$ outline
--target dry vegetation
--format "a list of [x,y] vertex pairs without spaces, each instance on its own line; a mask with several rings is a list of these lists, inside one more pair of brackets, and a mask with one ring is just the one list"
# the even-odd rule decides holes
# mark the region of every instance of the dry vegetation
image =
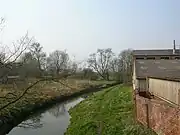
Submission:
[[[27,93],[18,101],[12,104],[0,111],[0,116],[8,115],[11,112],[21,111],[21,109],[22,109],[28,105],[38,103],[36,102],[41,102],[54,97],[62,95],[69,95],[73,93],[92,86],[101,84],[110,83],[106,81],[96,81],[80,80],[70,79],[68,80],[61,80],[59,84],[59,82],[51,81],[44,81],[39,83],[27,91]],[[13,84],[5,85],[0,85],[0,96],[3,97],[6,95],[6,98],[0,98],[0,107],[1,107],[15,99],[16,97],[22,93],[23,89],[24,88],[22,87],[27,88],[28,85],[31,85],[32,80],[28,80],[30,81],[22,82],[22,83],[17,85]],[[10,93],[7,95],[5,94]]]

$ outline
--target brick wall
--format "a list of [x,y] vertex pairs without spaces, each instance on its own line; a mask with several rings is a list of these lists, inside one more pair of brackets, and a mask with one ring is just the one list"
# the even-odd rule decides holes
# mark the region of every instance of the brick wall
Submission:
[[136,116],[137,120],[143,124],[143,125],[148,126],[154,130],[157,134],[162,135],[180,135],[180,110],[177,106],[173,105],[170,104],[162,100],[158,99],[149,99],[136,95]]

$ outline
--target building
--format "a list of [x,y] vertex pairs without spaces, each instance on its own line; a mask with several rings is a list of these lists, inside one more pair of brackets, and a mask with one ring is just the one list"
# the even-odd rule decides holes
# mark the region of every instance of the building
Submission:
[[134,99],[136,116],[136,120],[139,122],[155,131],[158,135],[180,135],[180,125],[179,127],[180,121],[180,107],[179,109],[180,103],[180,78],[173,78],[149,77],[147,82],[149,82],[149,92],[141,92],[144,93],[149,93],[153,94],[153,98],[148,98],[141,94],[136,94]]
[[151,60],[155,59],[153,60],[158,59],[180,59],[180,48],[178,49],[176,49],[175,41],[174,39],[173,49],[168,49],[152,50],[134,50],[133,53],[133,58],[136,59],[145,59],[150,60],[151,58]]
[[14,80],[17,80],[19,77],[21,69],[22,63],[16,62],[12,63],[0,63],[0,83],[7,83],[8,81],[11,82]]
[[143,91],[147,89],[148,86],[146,82],[146,78],[150,76],[165,78],[177,78],[177,76],[180,76],[180,50],[175,48],[175,40],[174,43],[173,49],[155,50],[134,50],[133,53],[133,79],[132,77],[133,83],[133,89],[138,89]]
[[[180,125],[179,127],[180,119],[180,107],[179,109],[180,103],[180,74],[179,65],[180,61],[178,60],[156,60],[161,62],[157,63],[162,66],[164,63],[167,69],[163,69],[164,71],[157,73],[162,69],[156,70],[155,69],[153,73],[153,69],[159,67],[155,64],[157,66],[152,66],[148,65],[150,70],[146,72],[142,72],[137,74],[139,75],[143,75],[144,74],[142,73],[154,75],[147,78],[146,79],[146,84],[148,84],[148,91],[146,91],[138,92],[138,94],[134,94],[134,99],[136,115],[136,120],[146,126],[147,126],[153,130],[158,134],[169,135],[180,135]],[[138,82],[142,83],[141,80]],[[150,61],[149,64],[151,63]],[[155,76],[157,77],[152,77]]]
[[178,49],[179,50],[175,49],[177,50],[173,53],[173,49],[166,49],[164,50],[134,50],[133,53],[134,57],[135,55],[135,59],[148,59],[146,60],[152,59],[150,60],[155,59],[180,59],[180,50]]
[[138,89],[137,88],[143,91],[148,87],[146,82],[146,78],[149,77],[153,77],[170,78],[177,78],[179,76],[180,78],[180,60],[135,60],[134,66],[133,79],[134,89]]
[[175,48],[175,40],[173,49],[155,50],[133,50],[133,85],[134,89],[138,89],[139,90],[138,94],[134,94],[135,105],[136,109],[136,120],[140,122],[150,128],[154,130],[157,134],[170,135],[180,135],[180,125],[179,127],[180,119],[180,108],[179,110],[180,102],[180,50]]

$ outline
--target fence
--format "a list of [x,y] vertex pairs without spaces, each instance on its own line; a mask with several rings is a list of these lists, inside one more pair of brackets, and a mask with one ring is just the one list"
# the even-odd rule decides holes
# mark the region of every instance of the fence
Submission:
[[144,125],[145,125],[154,130],[157,134],[162,135],[180,135],[180,110],[177,106],[173,106],[162,100],[158,99],[150,99],[142,97],[138,95],[136,95],[135,104],[136,102],[136,119]]
[[162,98],[176,104],[180,105],[180,82],[175,81],[165,80],[161,79],[149,78],[149,91],[154,95]]

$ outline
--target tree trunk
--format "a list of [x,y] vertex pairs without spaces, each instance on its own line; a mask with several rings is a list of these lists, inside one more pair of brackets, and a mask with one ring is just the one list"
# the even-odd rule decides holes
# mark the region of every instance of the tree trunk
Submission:
[[106,78],[107,76],[107,81],[109,81],[109,73],[107,71]]
[[56,76],[59,76],[59,69],[57,69],[56,72]]

